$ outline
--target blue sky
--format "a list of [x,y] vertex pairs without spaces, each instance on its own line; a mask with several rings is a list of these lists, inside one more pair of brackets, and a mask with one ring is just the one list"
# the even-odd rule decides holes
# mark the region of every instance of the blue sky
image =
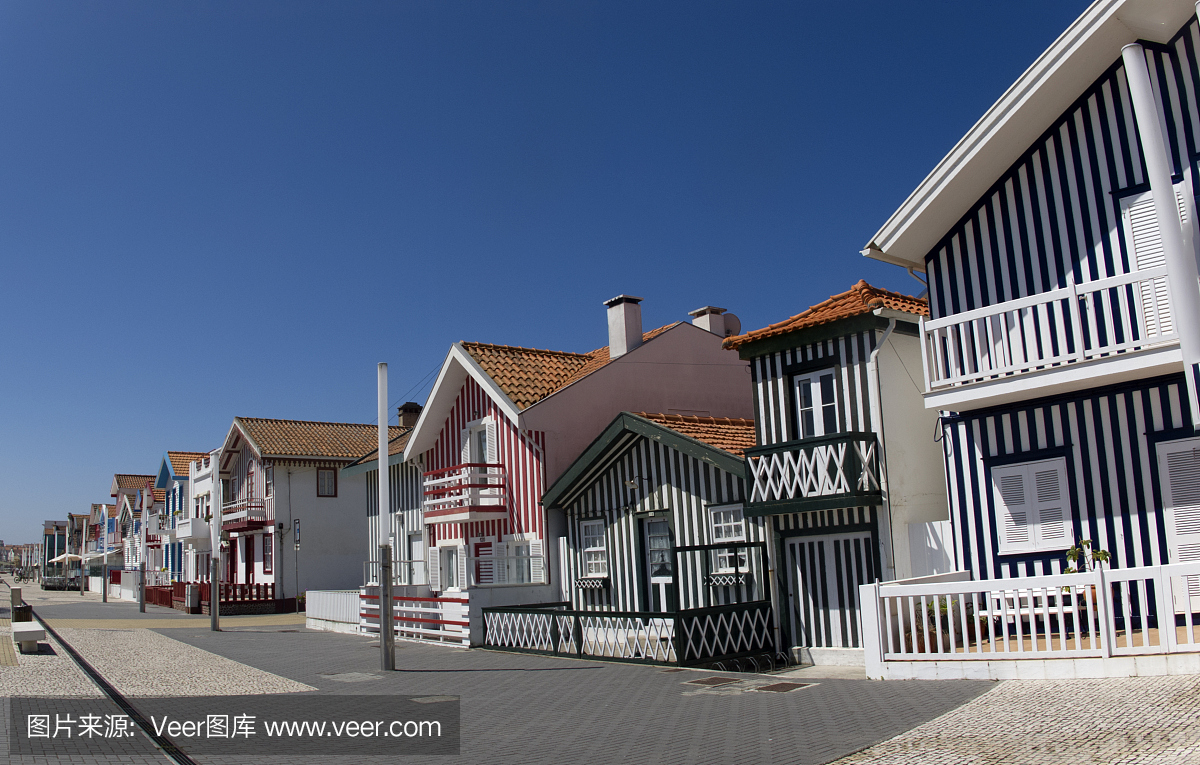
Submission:
[[375,362],[389,361],[392,397],[425,400],[428,376],[454,341],[471,340],[580,351],[607,344],[603,300],[623,292],[642,296],[645,324],[658,327],[708,303],[728,307],[749,329],[786,318],[859,280],[915,294],[920,288],[903,270],[863,259],[857,251],[960,136],[1085,7],[1085,2],[913,3],[627,2],[38,2],[0,4],[0,539],[10,543],[39,539],[41,522],[106,500],[113,472],[154,472],[164,451],[215,449],[235,415],[362,422],[375,418]]

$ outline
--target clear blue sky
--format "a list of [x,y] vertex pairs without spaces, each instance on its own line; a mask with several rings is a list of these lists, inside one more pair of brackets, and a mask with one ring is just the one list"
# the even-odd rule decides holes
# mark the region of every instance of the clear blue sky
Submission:
[[[450,343],[469,339],[582,352],[606,344],[603,300],[620,293],[641,295],[646,326],[659,326],[708,303],[728,307],[749,329],[788,317],[861,279],[910,293],[920,289],[902,270],[861,258],[860,247],[976,119],[1087,5],[1083,2],[551,2],[9,2],[0,7],[0,538],[10,543],[39,539],[41,522],[106,500],[113,472],[154,472],[164,451],[215,449],[235,415],[368,422],[375,414],[375,362],[389,361],[394,399],[439,365]],[[408,396],[423,402],[427,385]]]

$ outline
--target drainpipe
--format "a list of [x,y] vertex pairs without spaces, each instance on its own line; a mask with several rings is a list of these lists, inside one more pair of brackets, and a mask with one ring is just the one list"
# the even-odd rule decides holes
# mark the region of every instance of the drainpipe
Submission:
[[888,488],[886,451],[884,447],[885,441],[885,431],[882,417],[880,379],[877,361],[877,356],[884,345],[889,339],[896,326],[896,318],[889,318],[887,327],[870,355],[868,362],[868,373],[870,389],[870,399],[871,415],[878,442],[879,481],[888,523],[888,553],[884,566],[891,569],[895,578],[894,532],[890,499]]
[[[1159,106],[1152,87],[1143,48],[1137,43],[1124,46],[1122,53],[1136,123],[1141,142],[1168,274],[1167,282],[1174,326],[1178,333],[1189,397],[1193,428],[1200,428],[1200,304],[1200,280],[1194,251],[1187,250],[1181,224],[1172,178],[1172,171],[1161,126]],[[1187,188],[1184,195],[1192,194],[1192,188]]]

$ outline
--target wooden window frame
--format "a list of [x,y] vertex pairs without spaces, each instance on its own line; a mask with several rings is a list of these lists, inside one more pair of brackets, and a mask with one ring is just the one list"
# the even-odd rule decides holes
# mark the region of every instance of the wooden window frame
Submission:
[[[584,578],[608,578],[608,559],[606,533],[606,522],[602,519],[588,519],[580,521],[580,537],[583,556]],[[600,565],[601,571],[592,571],[593,561],[590,556],[597,555],[601,556],[596,560]],[[588,546],[588,537],[598,537],[600,542],[599,546]],[[599,534],[589,534],[588,527],[599,527]]]
[[[841,368],[836,358],[829,357],[815,360],[802,366],[797,364],[798,371],[791,371],[787,376],[788,383],[786,409],[790,414],[793,441],[832,435],[841,432],[844,423],[841,395]],[[810,378],[819,390],[821,377],[827,374],[832,377],[833,398],[832,402],[826,402],[822,397],[820,409],[814,409],[814,425],[819,415],[822,433],[805,436],[803,432],[801,409],[797,394],[797,382]],[[833,407],[835,429],[831,432],[826,431],[824,425],[824,407],[829,405]]]
[[264,575],[273,573],[273,534],[268,532],[261,535],[263,548],[262,553],[262,557],[263,571]]
[[[709,530],[712,544],[744,542],[748,539],[743,503],[730,503],[722,505],[710,505],[708,509]],[[736,567],[732,562],[735,553],[714,551],[714,573],[727,573],[737,571],[744,571],[748,569],[747,550],[741,550],[736,553],[738,561]],[[717,513],[737,512],[740,516],[740,534],[735,537],[718,538],[717,533],[718,527],[733,526],[732,522],[723,522],[718,524],[716,519]]]
[[[318,497],[338,497],[338,491],[337,468],[318,467],[316,470],[316,491]],[[330,494],[322,493],[321,486],[321,475],[322,471],[330,471],[333,476],[333,492]]]

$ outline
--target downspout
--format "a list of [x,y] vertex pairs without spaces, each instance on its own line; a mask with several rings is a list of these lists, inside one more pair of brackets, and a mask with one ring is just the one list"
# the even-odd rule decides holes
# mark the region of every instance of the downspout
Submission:
[[896,574],[894,550],[895,545],[891,503],[888,488],[886,451],[885,446],[885,433],[881,405],[881,383],[877,361],[877,356],[882,348],[888,341],[896,325],[896,318],[889,318],[887,328],[871,353],[868,363],[868,371],[870,387],[870,402],[872,419],[878,439],[879,459],[879,482],[888,521],[888,553],[884,568],[893,570],[893,578]]

